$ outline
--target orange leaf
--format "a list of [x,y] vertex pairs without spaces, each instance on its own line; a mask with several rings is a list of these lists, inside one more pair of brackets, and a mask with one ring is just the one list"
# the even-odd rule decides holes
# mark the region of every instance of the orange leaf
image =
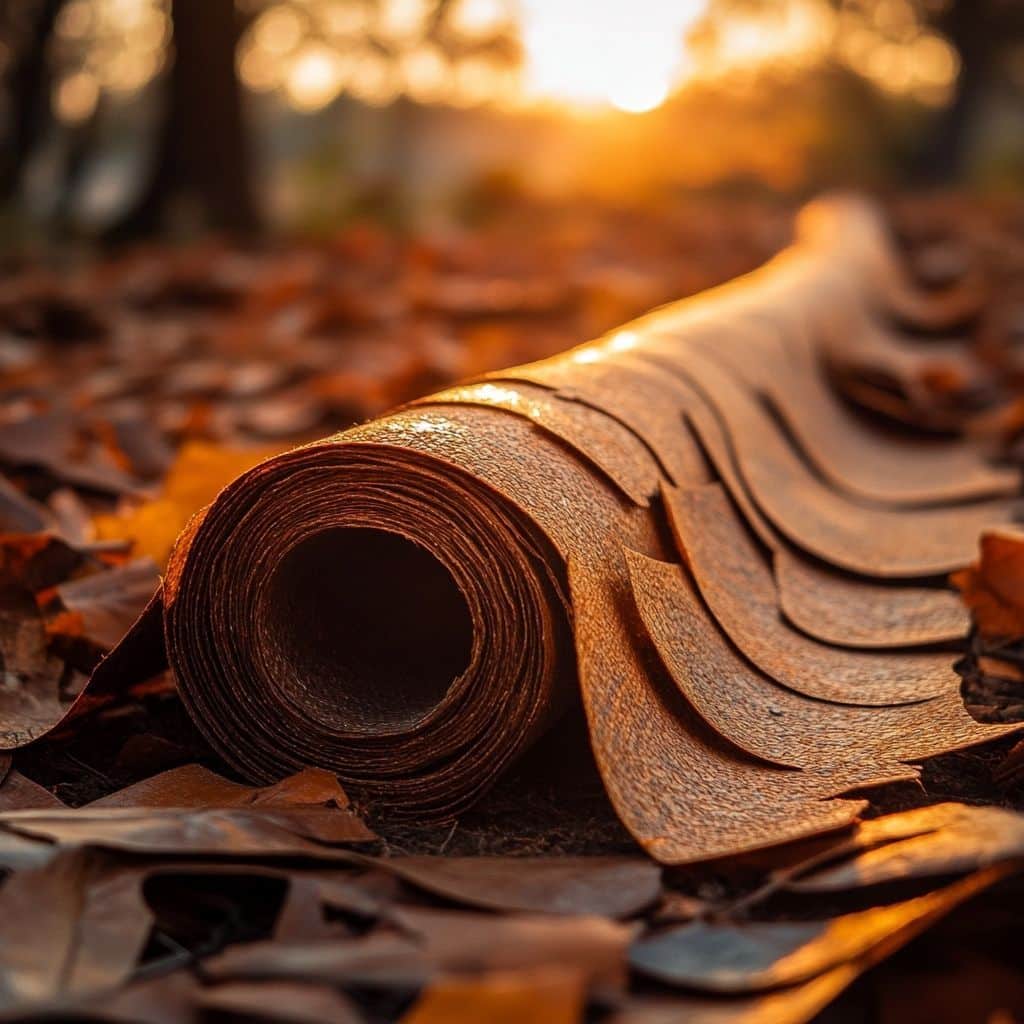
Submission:
[[280,452],[281,447],[237,448],[222,447],[193,440],[182,447],[164,482],[161,496],[115,514],[97,516],[94,520],[95,535],[98,540],[129,539],[133,541],[135,555],[149,555],[161,568],[165,565],[174,542],[193,514],[211,502],[222,489],[235,478],[265,459]]
[[971,610],[980,632],[987,637],[1024,637],[1024,532],[1007,529],[994,529],[984,532],[980,541],[980,560],[971,566],[952,575],[950,580],[959,590],[964,601]]

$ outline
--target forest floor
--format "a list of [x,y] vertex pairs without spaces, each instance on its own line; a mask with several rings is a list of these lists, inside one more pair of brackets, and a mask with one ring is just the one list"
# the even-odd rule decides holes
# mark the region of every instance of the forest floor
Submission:
[[[792,210],[776,203],[724,200],[624,211],[585,205],[556,211],[524,205],[470,230],[402,235],[368,224],[350,226],[329,240],[279,242],[245,249],[214,240],[179,247],[157,244],[55,268],[11,264],[0,281],[0,648],[7,668],[28,657],[31,671],[51,672],[66,702],[141,610],[189,516],[233,477],[266,456],[354,424],[459,379],[549,355],[606,331],[655,306],[727,281],[758,266],[787,243]],[[479,806],[453,822],[425,825],[390,819],[356,803],[355,808],[380,837],[366,851],[386,855],[466,856],[635,855],[640,852],[608,802],[590,748],[581,709],[575,705],[498,783]],[[196,763],[230,779],[237,777],[200,735],[165,675],[15,753],[12,768],[72,808],[103,798],[162,771]],[[1024,381],[1024,204],[943,198],[893,203],[896,226],[922,278],[955,274],[966,260],[1000,267],[1001,305],[967,342],[985,356],[1000,330],[1006,387],[1019,392]],[[869,817],[950,801],[1024,810],[1024,756],[1012,737],[926,763],[920,784],[894,784],[869,792]],[[961,662],[965,700],[977,718],[1004,722],[1024,721],[1024,657],[1015,646],[992,651],[975,638]],[[901,980],[922,972],[951,938],[941,930],[888,963],[884,1014],[875,982],[862,981],[828,1012],[832,1020],[925,1020],[926,1003],[905,1015]],[[751,874],[715,865],[671,875],[673,892],[705,905],[726,902],[749,889]],[[129,567],[134,576],[100,608],[61,588],[94,572]],[[31,585],[41,643],[30,643],[14,592]],[[27,538],[57,533],[80,555],[65,560],[63,548],[39,554]],[[393,1020],[393,1006],[360,1002],[369,1019]],[[1007,676],[988,670],[995,653]]]

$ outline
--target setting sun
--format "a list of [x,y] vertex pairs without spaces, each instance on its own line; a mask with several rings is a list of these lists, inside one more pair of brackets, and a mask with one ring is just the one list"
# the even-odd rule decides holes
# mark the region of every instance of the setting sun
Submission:
[[686,0],[668,5],[661,0],[639,0],[628,5],[612,0],[563,0],[557,4],[546,0],[527,0],[523,7],[524,88],[529,96],[585,108],[613,107],[626,112],[638,113],[658,107],[685,75],[684,33],[706,7],[706,0]]

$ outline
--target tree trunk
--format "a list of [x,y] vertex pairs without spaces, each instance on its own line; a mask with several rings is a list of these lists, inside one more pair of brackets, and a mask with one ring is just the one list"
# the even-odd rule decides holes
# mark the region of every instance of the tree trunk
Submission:
[[49,121],[50,109],[50,77],[47,51],[57,16],[64,0],[45,0],[41,5],[10,77],[11,125],[0,163],[0,200],[12,197],[19,189],[24,166]]
[[116,239],[151,234],[164,226],[171,206],[183,199],[194,203],[206,227],[238,234],[252,233],[259,227],[250,176],[250,161],[242,107],[242,92],[235,68],[235,52],[242,26],[232,0],[172,0],[174,61],[169,77],[166,105],[159,131],[150,178],[133,209],[111,232]]
[[960,58],[961,66],[952,102],[937,119],[930,138],[923,150],[919,168],[920,177],[929,184],[952,184],[959,180],[967,170],[972,132],[986,87],[998,37],[986,15],[989,4],[956,0],[948,9],[939,26],[956,49]]

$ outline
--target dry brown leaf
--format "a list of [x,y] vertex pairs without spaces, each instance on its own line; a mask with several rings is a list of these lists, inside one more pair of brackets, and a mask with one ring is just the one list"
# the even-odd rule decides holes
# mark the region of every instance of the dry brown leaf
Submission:
[[941,804],[868,821],[859,826],[852,839],[853,856],[789,883],[793,889],[812,892],[825,892],[977,871],[993,865],[1006,865],[1024,860],[1024,816],[1004,809],[956,804]]
[[200,765],[194,764],[172,769],[119,790],[86,805],[91,809],[102,807],[145,808],[212,808],[285,807],[327,805],[346,810],[349,806],[349,800],[333,775],[320,769],[307,769],[267,787],[253,787],[221,777]]
[[142,897],[142,871],[110,862],[93,850],[56,851],[47,863],[16,872],[0,892],[0,1007],[6,1010],[56,1006],[99,992],[109,991],[126,982],[143,951],[153,919]]
[[65,611],[48,620],[47,631],[53,641],[66,651],[79,641],[95,652],[96,658],[116,646],[137,620],[160,586],[160,575],[156,565],[151,559],[146,557],[131,560],[123,565],[57,585],[56,593]]
[[236,946],[206,961],[204,971],[215,980],[301,980],[383,988],[418,986],[445,972],[480,974],[497,971],[558,967],[579,972],[588,984],[608,988],[620,987],[625,979],[625,953],[636,929],[598,917],[540,917],[524,915],[501,916],[403,907],[392,910],[391,919],[401,932],[376,931],[362,937],[340,940],[336,938],[302,943],[259,942]]
[[1011,529],[985,530],[980,539],[980,558],[969,567],[950,577],[971,612],[980,632],[989,638],[1014,638],[1024,635],[1024,532]]
[[0,811],[65,807],[64,803],[49,790],[29,779],[16,770],[9,772],[0,784]]
[[634,969],[658,981],[707,992],[736,994],[775,989],[806,981],[832,969],[880,953],[888,955],[963,902],[999,880],[1006,873],[989,869],[948,887],[917,898],[818,921],[722,923],[698,921],[640,941],[631,948],[630,963]]
[[95,865],[95,856],[79,850],[63,851],[42,866],[17,872],[0,889],[0,1005],[4,1009],[56,999],[61,993],[66,963],[72,955],[76,938],[77,921],[87,883]]
[[279,1024],[362,1024],[364,1017],[350,1000],[333,986],[277,981],[255,982],[229,983],[203,988],[195,994],[195,1005],[208,1014],[224,1014],[235,1018],[253,1021],[267,1020]]
[[331,845],[374,840],[375,835],[350,811],[323,808],[221,809],[166,808],[142,809],[103,807],[94,809],[9,811],[0,813],[0,827],[17,835],[45,839],[63,846],[81,845],[152,854],[189,854],[242,856],[291,856],[344,861],[346,852]]
[[391,858],[378,861],[382,868],[429,892],[463,904],[497,911],[566,914],[590,914],[621,918],[635,915],[651,906],[660,892],[660,869],[645,858],[609,857],[418,857]]
[[45,506],[31,499],[4,476],[0,474],[0,534],[28,534],[45,531],[54,528],[55,524],[53,516]]

